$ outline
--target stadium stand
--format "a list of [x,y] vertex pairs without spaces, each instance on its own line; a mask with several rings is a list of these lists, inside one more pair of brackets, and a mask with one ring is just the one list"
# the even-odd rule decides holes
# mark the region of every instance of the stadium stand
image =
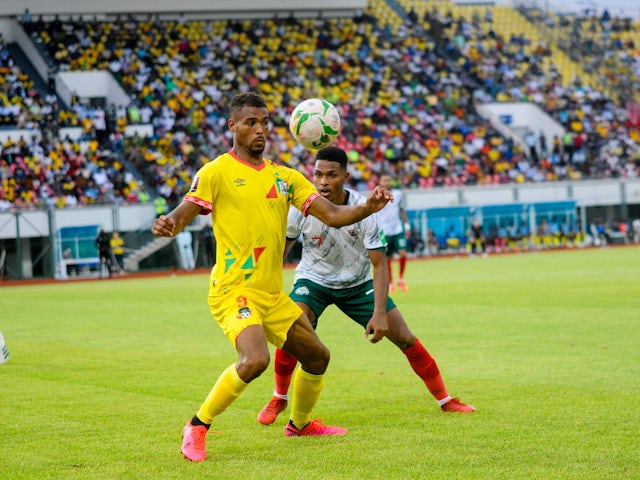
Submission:
[[[226,18],[144,15],[63,15],[22,18],[20,23],[52,73],[97,70],[109,72],[130,97],[130,105],[96,104],[73,95],[67,105],[57,95],[53,78],[32,79],[24,72],[32,71],[15,46],[0,44],[2,122],[9,126],[37,129],[40,137],[5,140],[0,159],[0,210],[48,206],[54,208],[107,202],[144,202],[161,195],[173,205],[182,197],[195,170],[231,146],[225,122],[227,96],[239,89],[258,89],[269,101],[273,123],[269,155],[309,175],[313,156],[291,140],[286,123],[294,105],[303,97],[320,96],[336,103],[344,120],[344,130],[337,143],[349,152],[351,180],[355,189],[369,189],[385,171],[394,174],[400,187],[419,188],[635,177],[640,173],[640,107],[625,104],[619,94],[622,80],[638,73],[637,25],[621,19],[571,18],[553,16],[532,8],[515,9],[487,4],[461,6],[447,0],[370,0],[366,10],[354,16],[312,17],[285,16]],[[535,131],[522,132],[524,145],[502,135],[477,112],[476,105],[496,101],[534,102],[567,131],[549,143]],[[511,242],[499,240],[517,225],[497,221],[486,225],[501,248],[522,243],[522,235],[511,235]],[[141,124],[150,126],[151,135],[125,135],[128,128]],[[576,45],[591,53],[578,62],[572,53]],[[464,246],[465,225],[456,225],[456,235]]]
[[[516,10],[491,6],[458,6],[450,2],[389,2],[373,0],[364,14],[356,18],[205,20],[163,20],[128,15],[105,21],[77,17],[30,20],[22,25],[57,71],[101,69],[110,71],[133,98],[129,109],[105,107],[108,124],[98,143],[101,151],[127,152],[122,160],[145,185],[128,185],[116,191],[115,198],[135,201],[141,188],[175,201],[183,194],[186,181],[195,169],[229,147],[224,125],[223,96],[239,88],[259,88],[274,108],[271,156],[309,173],[311,155],[293,143],[286,130],[286,119],[297,99],[311,94],[327,98],[341,107],[346,127],[339,144],[351,153],[354,187],[367,189],[382,171],[395,172],[404,188],[606,177],[637,174],[637,165],[620,159],[631,137],[618,128],[615,142],[605,142],[613,122],[597,120],[617,115],[616,109],[602,93],[589,86],[593,78],[576,68],[557,45],[549,45],[543,31]],[[532,101],[540,104],[572,132],[572,138],[563,142],[562,152],[551,152],[533,163],[520,148],[503,138],[474,112],[474,102],[490,100]],[[87,140],[100,137],[93,120],[99,109],[76,102],[68,109],[61,109],[56,120],[59,125],[81,126]],[[138,122],[141,115],[155,127],[152,138],[126,140],[120,135],[128,123]],[[585,124],[596,125],[595,135],[584,135]],[[576,87],[569,81],[578,75],[584,81]],[[247,52],[239,46],[252,43]]]

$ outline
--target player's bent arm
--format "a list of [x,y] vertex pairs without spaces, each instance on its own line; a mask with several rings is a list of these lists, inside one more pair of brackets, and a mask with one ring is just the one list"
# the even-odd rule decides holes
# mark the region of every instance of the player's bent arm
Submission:
[[400,215],[402,220],[404,224],[408,224],[409,222],[408,216],[407,215],[406,210],[401,208],[400,211]]
[[404,235],[405,233],[405,238],[409,239],[411,232],[411,226],[405,209],[401,208],[400,209],[400,216],[403,223]]
[[381,250],[368,250],[369,257],[373,268],[374,303],[374,311],[386,313],[386,307],[388,295],[389,283],[389,274],[387,262],[387,257],[385,252]]
[[306,213],[314,216],[330,227],[338,228],[344,226],[353,224],[382,209],[387,202],[393,200],[392,193],[381,187],[377,187],[371,192],[365,204],[351,205],[336,205],[323,197],[320,196],[315,199],[307,209]]
[[152,228],[152,232],[155,236],[166,237],[173,237],[182,231],[201,211],[202,207],[188,200],[183,200],[175,209],[168,214],[160,216],[154,222]]

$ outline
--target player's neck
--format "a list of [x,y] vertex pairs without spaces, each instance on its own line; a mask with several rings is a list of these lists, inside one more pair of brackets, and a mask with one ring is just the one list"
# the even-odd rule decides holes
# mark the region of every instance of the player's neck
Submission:
[[239,159],[245,162],[255,166],[260,166],[264,161],[261,153],[256,155],[251,153],[245,149],[234,146],[231,150],[231,153]]
[[347,205],[349,197],[349,193],[348,191],[343,189],[340,193],[339,192],[336,199],[333,203],[337,205]]

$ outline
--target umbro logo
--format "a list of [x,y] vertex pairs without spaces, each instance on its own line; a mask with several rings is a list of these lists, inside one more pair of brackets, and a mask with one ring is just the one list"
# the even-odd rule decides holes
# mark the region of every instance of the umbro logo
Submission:
[[237,178],[233,181],[236,186],[237,187],[241,187],[246,185],[246,180],[242,178]]

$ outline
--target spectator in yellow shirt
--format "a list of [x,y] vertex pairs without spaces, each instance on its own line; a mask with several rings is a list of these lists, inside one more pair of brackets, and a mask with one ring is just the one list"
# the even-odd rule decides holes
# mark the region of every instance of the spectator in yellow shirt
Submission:
[[112,252],[115,258],[115,263],[117,268],[122,272],[124,272],[123,256],[124,252],[124,241],[117,231],[114,231],[110,240],[110,244]]

